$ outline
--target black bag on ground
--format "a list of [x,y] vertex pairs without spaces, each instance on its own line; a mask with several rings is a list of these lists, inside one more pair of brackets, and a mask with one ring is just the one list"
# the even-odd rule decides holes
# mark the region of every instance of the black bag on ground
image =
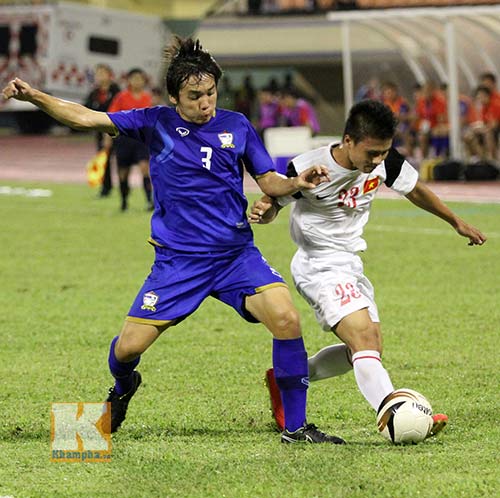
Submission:
[[489,181],[496,180],[499,176],[500,172],[498,168],[493,163],[486,161],[481,161],[476,163],[468,164],[465,169],[465,179],[469,181]]
[[464,165],[463,163],[457,160],[450,159],[448,160],[444,160],[436,165],[433,170],[433,179],[437,181],[455,181],[460,179],[463,173]]

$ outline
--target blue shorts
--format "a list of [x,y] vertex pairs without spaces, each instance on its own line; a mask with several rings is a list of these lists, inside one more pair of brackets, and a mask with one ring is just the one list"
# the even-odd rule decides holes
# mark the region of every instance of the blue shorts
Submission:
[[161,325],[168,321],[178,322],[194,312],[207,297],[211,296],[231,306],[247,321],[256,323],[257,321],[245,308],[245,297],[259,293],[272,286],[287,286],[280,274],[270,266],[255,246],[236,251],[221,253],[191,253],[181,252],[162,247],[155,247],[156,255],[152,270],[138,294],[130,310],[126,319],[132,322],[155,325]]

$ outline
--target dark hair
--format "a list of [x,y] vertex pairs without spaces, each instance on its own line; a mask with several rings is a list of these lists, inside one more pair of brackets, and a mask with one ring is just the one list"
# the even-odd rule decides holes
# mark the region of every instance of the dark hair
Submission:
[[483,72],[480,76],[480,80],[484,80],[485,79],[489,80],[493,83],[496,84],[497,79],[495,74],[491,72]]
[[398,85],[392,81],[386,81],[381,85],[383,89],[384,88],[389,88],[395,91],[398,91]]
[[393,138],[396,130],[397,120],[389,107],[378,101],[372,100],[362,100],[351,108],[345,127],[343,136],[348,135],[356,144],[366,138],[372,138],[384,140]]
[[480,93],[486,93],[490,98],[492,93],[492,92],[490,88],[488,86],[484,85],[479,85],[475,90],[474,92],[474,96],[476,96]]
[[186,81],[192,76],[200,80],[205,75],[213,76],[216,86],[223,72],[211,54],[202,48],[199,40],[194,40],[190,38],[183,39],[176,35],[171,45],[164,50],[164,57],[168,67],[166,75],[166,88],[170,96],[177,99],[181,88]]
[[146,78],[145,72],[140,68],[138,67],[134,67],[128,71],[126,77],[129,78],[136,74],[139,74]]

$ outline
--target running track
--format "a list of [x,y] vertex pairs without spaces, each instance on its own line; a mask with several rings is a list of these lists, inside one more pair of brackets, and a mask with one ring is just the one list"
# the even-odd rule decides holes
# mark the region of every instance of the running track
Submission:
[[[33,181],[47,183],[86,183],[85,165],[95,152],[95,147],[92,135],[73,134],[68,136],[57,137],[53,136],[12,136],[0,137],[0,185],[8,185],[8,181]],[[442,198],[449,201],[481,202],[500,203],[500,181],[494,182],[437,182],[430,184],[431,189]],[[250,192],[258,192],[255,182],[248,176],[245,180],[245,191]],[[379,196],[387,198],[398,197],[395,193],[382,186]],[[138,170],[135,167],[132,176],[132,185],[137,186],[142,184]],[[116,186],[116,173],[114,182]]]

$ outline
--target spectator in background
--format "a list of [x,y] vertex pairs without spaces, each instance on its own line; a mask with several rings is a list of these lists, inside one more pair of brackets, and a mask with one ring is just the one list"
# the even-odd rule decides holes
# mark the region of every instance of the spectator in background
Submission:
[[167,105],[166,99],[165,98],[164,93],[160,87],[155,87],[151,89],[152,101],[152,106],[163,105]]
[[247,117],[251,122],[254,117],[254,112],[256,101],[256,95],[257,93],[253,84],[251,75],[246,75],[244,79],[241,87],[236,91],[235,98],[235,111],[241,113]]
[[[94,76],[94,87],[85,99],[84,106],[97,111],[107,111],[111,102],[120,89],[113,79],[112,69],[107,64],[99,64],[95,67]],[[109,196],[112,189],[111,164],[111,141],[105,141],[103,132],[96,132],[96,145],[98,151],[107,148],[109,153],[105,169],[103,180],[99,197],[103,198]]]
[[[115,147],[120,184],[121,202],[121,210],[125,212],[128,208],[128,197],[130,192],[129,181],[130,170],[133,165],[139,165],[143,178],[143,186],[146,197],[148,211],[153,209],[152,196],[152,190],[149,169],[149,154],[145,145],[129,137],[120,134],[115,140]],[[146,76],[142,69],[134,68],[127,73],[127,89],[122,91],[115,96],[108,110],[109,112],[113,112],[152,107],[152,94],[145,90],[146,82]]]
[[476,106],[477,120],[472,124],[468,134],[465,137],[465,142],[471,155],[483,160],[496,161],[498,156],[498,135],[500,123],[500,100],[494,98],[494,95],[488,86],[481,85],[476,89],[474,99]]
[[[473,127],[475,122],[478,120],[477,114],[475,108],[473,99],[467,95],[459,93],[459,112],[461,135],[462,140],[466,143]],[[447,83],[441,83],[440,90],[442,98],[446,99],[448,87]]]
[[362,85],[357,91],[354,98],[355,102],[359,102],[359,101],[368,99],[373,100],[380,100],[381,94],[380,89],[380,85],[379,81],[377,77],[371,77],[368,82]]
[[315,0],[315,7],[316,11],[324,11],[335,10],[337,6],[337,0]]
[[310,128],[313,135],[319,133],[320,127],[315,110],[312,104],[305,99],[300,97],[296,89],[284,89],[281,94],[281,121],[284,126],[307,126]]
[[418,141],[422,156],[425,159],[429,157],[429,150],[431,145],[433,146],[435,155],[440,156],[447,154],[448,145],[447,141],[448,135],[447,108],[447,103],[442,94],[436,87],[435,83],[431,82],[427,82],[423,85],[421,96],[417,98],[415,111],[416,117],[416,127],[418,135]]
[[500,93],[497,88],[497,79],[494,73],[489,72],[485,72],[480,75],[479,80],[479,86],[485,86],[489,88],[491,92],[491,97],[493,101],[500,101]]
[[259,106],[257,128],[262,138],[265,129],[278,126],[279,125],[280,109],[278,98],[276,94],[271,87],[263,87],[258,93]]
[[235,110],[235,91],[232,86],[231,79],[227,76],[222,76],[218,89],[218,102],[220,103],[220,107],[230,110]]
[[382,86],[382,102],[389,107],[397,119],[398,122],[393,141],[393,145],[397,148],[404,147],[404,153],[407,154],[411,148],[410,125],[410,107],[408,101],[399,94],[398,86],[393,82],[387,81]]

